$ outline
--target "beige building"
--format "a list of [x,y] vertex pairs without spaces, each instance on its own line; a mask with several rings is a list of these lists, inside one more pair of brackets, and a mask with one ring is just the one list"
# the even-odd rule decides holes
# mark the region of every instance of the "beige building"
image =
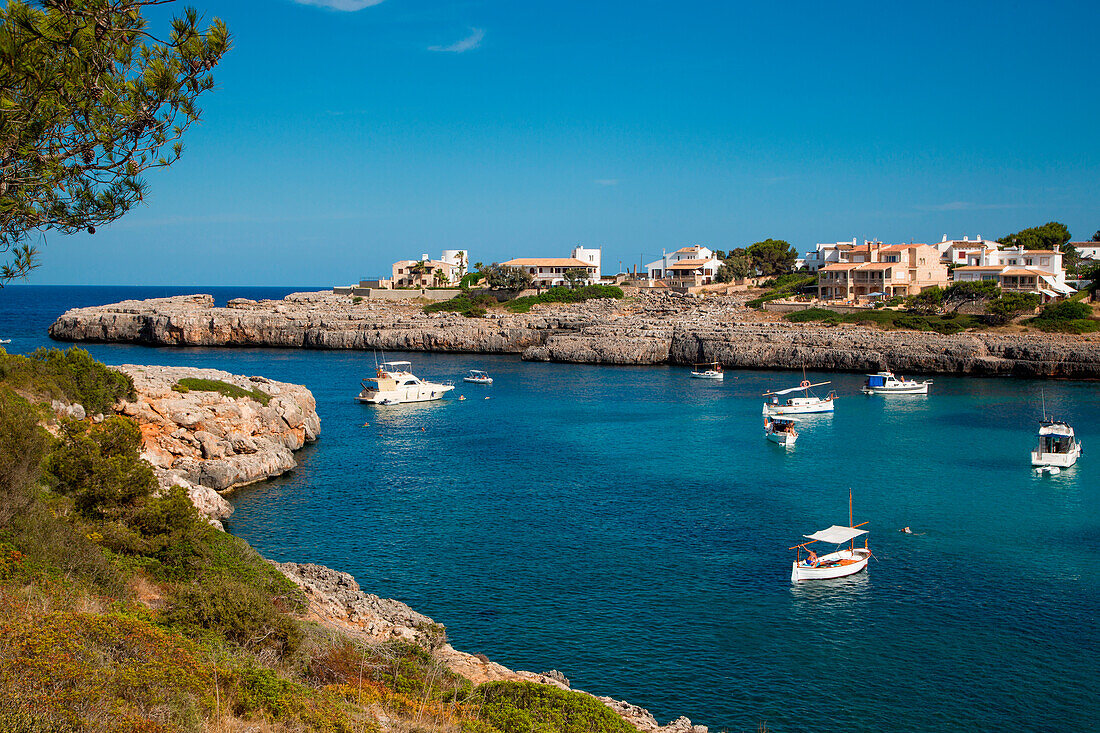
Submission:
[[468,253],[464,250],[445,250],[439,260],[430,259],[427,253],[423,254],[420,260],[403,260],[392,264],[392,287],[410,287],[417,288],[456,285],[467,272]]
[[552,287],[568,284],[564,274],[571,270],[583,270],[587,275],[587,284],[597,284],[600,280],[601,249],[596,248],[575,247],[568,258],[517,258],[499,264],[506,266],[519,268],[529,273],[533,277],[532,285],[536,287]]
[[825,300],[856,300],[869,297],[889,297],[914,295],[931,286],[945,287],[950,283],[946,264],[941,262],[941,253],[934,247],[924,244],[905,244],[884,246],[877,241],[838,252],[841,261],[827,264],[819,269],[818,298]]

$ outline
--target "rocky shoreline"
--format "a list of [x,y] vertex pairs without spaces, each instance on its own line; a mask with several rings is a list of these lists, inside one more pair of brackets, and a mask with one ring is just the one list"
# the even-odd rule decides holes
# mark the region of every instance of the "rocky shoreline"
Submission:
[[[115,368],[132,377],[137,398],[117,405],[116,412],[136,419],[142,432],[142,457],[152,465],[162,490],[175,485],[184,487],[201,513],[220,526],[220,521],[231,515],[233,508],[219,493],[285,473],[297,465],[292,452],[319,438],[320,422],[312,393],[303,386],[279,382],[260,377],[245,377],[214,369],[161,366],[123,365]],[[266,405],[253,398],[235,398],[211,391],[177,391],[172,388],[184,377],[221,381],[248,391],[258,390],[268,396]]]
[[[314,397],[306,387],[253,376],[247,377],[213,369],[160,366],[123,365],[115,368],[129,375],[135,384],[136,399],[118,404],[114,410],[136,420],[142,433],[142,457],[151,463],[162,490],[176,485],[184,487],[198,510],[218,527],[234,510],[220,493],[281,474],[297,466],[292,452],[317,439],[321,430]],[[536,673],[511,670],[480,655],[463,653],[445,642],[445,628],[402,602],[363,592],[351,575],[312,563],[271,563],[303,590],[310,604],[303,617],[365,642],[408,641],[429,650],[445,667],[477,684],[497,680],[526,681],[569,689],[569,682],[559,671]],[[684,716],[663,727],[643,708],[606,697],[597,698],[643,733],[707,733],[706,726],[695,726]],[[172,387],[185,378],[218,380],[250,392],[256,390],[268,395],[266,406],[254,397],[230,397],[214,391],[175,391]],[[54,404],[55,411],[81,420],[85,417],[82,406]]]
[[1100,336],[1048,334],[1007,329],[965,332],[952,335],[902,330],[889,331],[857,324],[797,324],[745,307],[746,294],[698,298],[639,291],[624,299],[541,305],[526,314],[492,312],[485,318],[470,319],[454,313],[425,314],[418,303],[362,300],[325,292],[292,294],[280,301],[232,300],[224,307],[215,307],[212,295],[198,295],[138,301],[69,310],[50,325],[50,337],[60,341],[126,343],[163,346],[261,347],[519,354],[524,360],[623,365],[686,364],[717,361],[732,369],[802,369],[862,372],[891,368],[909,373],[993,375],[1045,378],[1100,379]]

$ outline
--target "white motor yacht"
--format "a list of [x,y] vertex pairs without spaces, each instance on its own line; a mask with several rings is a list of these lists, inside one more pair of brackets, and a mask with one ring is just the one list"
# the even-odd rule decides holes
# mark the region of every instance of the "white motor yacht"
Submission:
[[444,394],[454,389],[454,384],[426,382],[411,373],[411,361],[396,361],[382,363],[377,369],[376,376],[362,381],[363,388],[356,399],[361,402],[382,405],[390,405],[437,400],[442,398]]
[[927,395],[933,380],[918,381],[897,376],[892,372],[887,370],[873,374],[869,374],[862,392],[869,395],[878,394],[916,394]]
[[1073,466],[1081,455],[1082,449],[1081,443],[1076,440],[1073,428],[1064,422],[1051,419],[1041,421],[1038,433],[1038,445],[1031,451],[1031,465],[1041,471],[1046,468],[1055,469],[1063,469]]

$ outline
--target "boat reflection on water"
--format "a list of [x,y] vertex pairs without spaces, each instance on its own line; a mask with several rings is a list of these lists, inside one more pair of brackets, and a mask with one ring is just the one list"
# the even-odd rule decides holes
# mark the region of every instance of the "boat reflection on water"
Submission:
[[791,597],[797,607],[806,604],[806,610],[815,613],[834,610],[838,611],[848,609],[858,603],[869,601],[872,595],[872,587],[871,575],[866,572],[840,578],[832,579],[827,582],[807,582],[790,584]]

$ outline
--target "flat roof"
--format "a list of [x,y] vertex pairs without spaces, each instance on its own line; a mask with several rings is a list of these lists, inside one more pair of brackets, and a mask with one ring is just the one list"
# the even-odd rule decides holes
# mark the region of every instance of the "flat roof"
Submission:
[[591,263],[587,263],[577,259],[571,258],[518,258],[501,263],[502,265],[515,266],[560,266],[586,268],[595,266]]

